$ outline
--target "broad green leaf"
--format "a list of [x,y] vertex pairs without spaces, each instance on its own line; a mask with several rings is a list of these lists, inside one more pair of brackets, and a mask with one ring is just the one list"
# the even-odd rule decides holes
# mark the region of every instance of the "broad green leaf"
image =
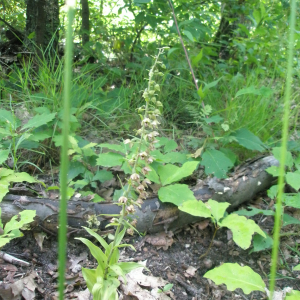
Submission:
[[9,188],[8,188],[10,184],[8,181],[0,179],[0,202],[1,202],[4,196],[9,192]]
[[97,165],[100,165],[106,167],[110,167],[117,166],[122,164],[124,160],[124,157],[117,153],[109,152],[107,153],[99,154],[97,161]]
[[227,208],[230,206],[230,203],[224,202],[223,203],[210,199],[205,204],[205,206],[210,210],[212,215],[215,219],[217,222],[222,218],[223,218]]
[[268,197],[272,198],[270,199],[275,199],[276,196],[277,198],[278,190],[278,185],[273,185],[267,192]]
[[168,152],[167,153],[172,151],[176,149],[178,147],[177,143],[173,140],[169,139],[168,140],[165,144],[164,148],[164,152]]
[[248,149],[252,150],[256,150],[261,152],[265,150],[265,147],[261,140],[246,128],[242,128],[242,129],[237,130],[234,135],[240,145]]
[[115,247],[112,253],[111,258],[109,264],[112,265],[117,263],[119,259],[120,255],[120,251],[119,251],[118,247]]
[[[87,196],[91,195],[94,197],[91,199],[91,203],[92,202],[96,203],[105,201],[105,199],[101,197],[97,194],[96,194],[91,191],[80,191],[80,193],[81,195],[86,197]],[[93,184],[92,182],[91,185]]]
[[235,264],[225,263],[224,264],[211,270],[204,274],[204,277],[210,279],[216,283],[217,285],[221,284],[225,284],[228,290],[232,291],[238,288],[241,288],[245,294],[249,294],[253,291],[258,291],[265,292],[265,284],[260,275],[254,272],[250,267],[246,266],[242,267],[236,263]]
[[297,191],[300,189],[300,174],[295,172],[287,172],[286,176],[286,180],[287,184],[288,184]]
[[223,121],[223,118],[218,115],[214,115],[216,116],[213,116],[209,118],[205,118],[204,120],[207,124],[214,123],[218,124],[219,122]]
[[300,264],[299,264],[293,268],[293,271],[300,271]]
[[25,210],[19,213],[20,219],[21,220],[17,221],[17,216],[12,217],[10,221],[6,223],[5,227],[4,228],[4,234],[8,234],[11,231],[22,228],[23,225],[28,224],[34,221],[34,217],[36,216],[36,211],[32,210]]
[[82,266],[82,274],[86,282],[88,288],[90,292],[92,291],[93,287],[97,282],[97,274],[96,269],[91,269],[83,268]]
[[182,205],[178,207],[178,209],[191,215],[201,217],[207,218],[211,218],[211,212],[201,200],[188,200],[190,201],[185,201]]
[[9,175],[14,173],[14,171],[10,169],[4,168],[0,168],[0,178],[3,177],[5,177]]
[[298,193],[291,195],[287,194],[283,194],[283,200],[286,206],[288,206],[300,209],[300,193]]
[[227,157],[231,160],[233,164],[235,164],[237,160],[237,157],[235,153],[228,148],[220,148],[220,151],[226,155],[226,157]]
[[212,82],[205,84],[205,88],[204,86],[203,92],[206,92],[211,88],[217,85],[218,83],[222,78],[221,76],[220,78]]
[[119,245],[121,242],[126,232],[126,229],[125,226],[121,232],[118,232],[120,233],[116,236],[115,237],[115,245]]
[[[126,151],[126,145],[124,144],[115,144],[103,143],[98,145],[101,146],[99,147],[106,148],[112,150],[113,150],[124,153],[125,155]],[[128,146],[127,148],[129,148]]]
[[98,144],[96,143],[91,143],[93,142],[89,143],[86,145],[82,147],[82,150],[88,149],[96,146]]
[[168,152],[170,153],[166,153],[164,156],[165,163],[172,163],[170,164],[178,163],[183,164],[188,161],[187,154],[178,152]]
[[150,181],[155,183],[159,184],[161,183],[159,179],[159,177],[157,173],[151,165],[147,166],[152,170],[150,171],[149,172],[146,176]]
[[251,251],[251,253],[265,250],[270,249],[273,247],[273,239],[265,233],[266,235],[266,237],[261,237],[263,236],[259,235],[258,234],[253,237],[253,248]]
[[107,249],[108,245],[107,243],[101,236],[91,229],[87,227],[83,227],[85,226],[82,227],[91,235],[98,240],[98,241],[104,249]]
[[11,238],[8,238],[0,236],[0,249],[5,245],[11,241]]
[[11,132],[8,130],[10,129],[0,128],[0,139],[2,134],[4,136],[2,137],[7,137],[11,136]]
[[125,276],[126,274],[118,264],[113,264],[115,265],[111,265],[109,268],[118,276],[115,277],[119,276],[123,277],[125,284],[127,283],[126,276]]
[[[286,152],[285,161],[285,165],[289,167],[290,168],[292,168],[294,161],[293,163],[293,158],[291,152],[289,151]],[[274,147],[272,150],[272,152],[275,158],[279,161],[280,161],[281,153],[281,147]]]
[[280,176],[279,175],[279,168],[276,166],[272,166],[264,170],[267,172],[273,176],[276,177]]
[[170,164],[165,165],[163,166],[159,166],[157,172],[160,177],[160,178],[162,185],[165,185],[173,183],[178,181],[185,177],[186,177],[192,174],[196,168],[199,162],[195,161],[190,161],[192,162],[187,162],[182,165],[182,167],[178,167],[174,165]]
[[99,299],[100,300],[104,299],[111,300],[116,300],[118,299],[117,288],[119,287],[120,283],[118,279],[111,277],[106,280],[103,280],[103,284],[101,296],[100,299],[99,297],[98,299],[96,294],[93,294],[95,300]]
[[31,119],[28,122],[28,123],[23,126],[21,130],[32,128],[36,128],[40,126],[44,125],[51,121],[55,118],[56,113],[52,113],[50,114],[46,114],[36,115]]
[[287,214],[283,214],[283,223],[282,225],[283,227],[289,225],[294,224],[298,224],[299,226],[300,222],[298,219],[297,219]]
[[181,49],[179,48],[174,47],[172,48],[168,51],[167,57],[168,57],[174,52],[177,50]]
[[36,132],[32,134],[31,134],[28,139],[28,140],[32,141],[36,141],[36,142],[45,140],[46,139],[51,137],[51,135],[49,133],[45,132]]
[[100,182],[104,182],[112,179],[113,177],[113,175],[111,171],[103,170],[99,170],[99,172],[98,170],[92,180],[95,181],[95,180],[99,180]]
[[210,174],[212,174],[218,178],[226,178],[227,176],[226,174],[231,167],[233,167],[233,163],[232,162],[225,154],[220,151],[211,149],[213,150],[207,150],[203,153],[202,158],[201,165],[206,167],[205,168],[205,173],[209,175]]
[[160,188],[158,192],[159,199],[163,202],[170,202],[178,206],[185,202],[185,201],[192,200],[196,200],[193,193],[186,184],[175,184],[171,185]]
[[194,38],[191,32],[187,30],[183,30],[184,35],[192,42],[194,42]]
[[82,238],[75,238],[83,242],[89,249],[91,253],[97,261],[100,268],[104,270],[107,264],[107,258],[101,249],[96,246],[90,241],[88,239]]
[[7,160],[7,159],[9,155],[9,150],[0,150],[0,165]]
[[234,214],[231,214],[226,217],[219,223],[218,224],[223,227],[227,227],[231,230],[233,235],[233,239],[236,244],[243,249],[246,249],[250,247],[251,243],[252,236],[255,232],[265,237],[265,234],[257,224],[252,220],[245,218],[247,217],[237,215],[237,214],[232,213]]
[[14,122],[14,118],[11,112],[9,111],[0,109],[0,122],[7,122],[13,124]]
[[199,52],[197,56],[192,57],[192,58],[191,60],[193,65],[196,66],[201,59],[202,59],[203,55],[203,47],[200,52]]
[[25,181],[30,183],[34,183],[38,181],[33,177],[27,173],[25,172],[21,172],[19,173],[14,173],[10,175],[8,175],[5,179],[6,181],[15,182],[21,182]]
[[77,161],[71,161],[69,167],[68,174],[67,172],[67,177],[68,181],[72,180],[73,179],[79,175],[79,174],[83,174],[86,170],[86,168],[81,162]]
[[255,18],[256,24],[257,26],[260,22],[261,18],[261,12],[258,10],[254,10],[253,13],[253,17]]
[[258,214],[262,214],[268,216],[272,216],[276,213],[273,212],[275,211],[269,210],[258,209],[254,207],[248,207],[249,210],[240,210],[233,212],[236,214],[250,217]]
[[125,274],[129,273],[130,272],[135,269],[140,268],[144,268],[145,266],[141,264],[133,262],[119,262],[115,265],[117,265],[122,269]]
[[289,294],[288,292],[284,300],[299,300],[300,298],[300,291],[296,290],[292,290]]

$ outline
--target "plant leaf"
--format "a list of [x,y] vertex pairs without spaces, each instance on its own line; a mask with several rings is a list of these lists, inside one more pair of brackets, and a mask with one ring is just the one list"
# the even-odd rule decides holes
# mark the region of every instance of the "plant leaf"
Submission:
[[224,263],[224,264],[211,270],[204,274],[204,277],[213,280],[217,285],[222,284],[226,284],[228,290],[232,291],[238,288],[241,288],[245,294],[249,294],[253,291],[260,291],[264,292],[265,284],[260,275],[254,272],[250,267],[246,266],[242,267],[236,263],[232,264],[228,263]]
[[230,168],[234,165],[230,159],[223,153],[220,151],[212,149],[213,150],[207,150],[203,153],[202,158],[201,165],[205,166],[205,173],[209,175],[210,174],[212,174],[218,178],[226,178],[227,176],[226,174]]
[[286,177],[286,182],[293,188],[297,191],[300,189],[300,174],[295,172],[287,172]]
[[206,204],[205,202],[205,206],[210,210],[212,215],[216,220],[218,222],[222,217],[223,219],[226,210],[230,205],[231,204],[226,202],[222,203],[211,199],[210,198]]
[[23,126],[21,130],[32,128],[36,128],[40,126],[44,125],[51,121],[55,118],[56,113],[52,113],[50,114],[43,114],[39,115],[39,114],[34,116],[33,118],[28,121],[28,123]]
[[95,237],[105,250],[107,249],[108,245],[107,243],[101,236],[91,229],[87,227],[84,227],[83,225],[83,227],[88,233],[94,237]]
[[163,202],[170,202],[178,206],[185,202],[185,201],[192,200],[196,200],[194,195],[187,185],[183,184],[173,184],[175,185],[171,185],[164,187],[160,188],[158,192],[159,199]]
[[19,213],[20,219],[19,221],[16,220],[18,216],[13,216],[9,222],[7,222],[4,228],[4,234],[7,234],[12,231],[16,229],[20,229],[23,225],[28,224],[34,221],[34,217],[36,216],[36,211],[34,210],[25,210]]
[[125,155],[126,151],[126,145],[124,144],[115,144],[103,143],[98,145],[101,146],[99,147],[106,148],[112,150],[113,150],[124,153]]
[[283,223],[282,225],[283,227],[289,225],[294,224],[298,224],[299,226],[300,222],[298,219],[297,219],[287,214],[283,214]]
[[9,111],[0,109],[0,118],[1,122],[7,122],[13,124],[14,122],[14,118],[11,112]]
[[201,217],[207,218],[211,218],[211,212],[201,200],[188,200],[190,201],[185,201],[182,205],[178,207],[178,209],[191,215]]
[[246,128],[242,128],[242,129],[237,130],[234,135],[237,140],[238,143],[242,146],[248,149],[252,150],[256,150],[261,152],[265,150],[265,147],[262,141],[255,135],[247,129]]
[[109,152],[107,153],[99,154],[97,161],[97,165],[100,165],[106,167],[110,167],[117,166],[122,164],[124,160],[124,157],[117,153]]
[[33,183],[38,182],[35,178],[29,175],[29,174],[25,172],[21,172],[19,173],[15,173],[8,175],[5,179],[6,181],[15,182],[21,182],[26,181],[30,183]]
[[5,162],[7,159],[9,155],[9,150],[0,150],[0,165],[4,163],[2,162]]
[[191,161],[193,162],[187,162],[182,165],[182,167],[178,167],[174,165],[170,164],[169,164],[162,166],[158,166],[158,168],[157,172],[160,177],[162,185],[166,185],[171,183],[176,182],[187,176],[191,175],[196,168],[199,162],[195,161]]
[[113,177],[113,175],[111,171],[103,170],[99,170],[99,172],[98,170],[92,180],[95,181],[95,180],[99,180],[100,182],[104,182],[112,179]]
[[107,264],[107,258],[101,249],[96,246],[90,241],[88,239],[82,238],[75,238],[77,239],[84,243],[89,249],[91,253],[94,257],[97,260],[98,264],[102,270],[104,270]]
[[233,239],[236,244],[243,249],[246,249],[250,247],[251,243],[252,235],[256,232],[261,235],[265,237],[265,234],[257,224],[252,220],[245,218],[247,217],[237,215],[237,214],[232,213],[226,217],[219,223],[218,224],[223,227],[227,227],[231,230],[233,235]]
[[258,234],[253,237],[253,248],[251,251],[251,253],[265,250],[270,249],[273,247],[273,239],[265,233],[266,237],[261,237],[263,236],[259,235]]
[[275,211],[269,210],[258,209],[254,207],[248,207],[249,210],[243,210],[235,211],[235,214],[240,215],[246,216],[250,217],[258,214],[262,214],[268,216],[272,216],[276,213],[273,212]]
[[[294,161],[292,155],[290,151],[287,151],[286,154],[285,165],[289,167],[290,168],[292,168]],[[274,147],[272,150],[272,152],[275,158],[279,161],[280,161],[281,153],[281,147]]]

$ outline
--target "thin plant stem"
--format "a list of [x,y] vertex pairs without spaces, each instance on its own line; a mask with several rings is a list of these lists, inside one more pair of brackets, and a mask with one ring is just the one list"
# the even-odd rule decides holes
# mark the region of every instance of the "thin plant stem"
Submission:
[[276,208],[275,217],[274,232],[273,236],[274,242],[272,250],[272,261],[271,265],[270,286],[270,299],[273,299],[273,295],[275,286],[275,279],[276,273],[279,244],[281,221],[282,200],[284,189],[285,161],[286,162],[287,145],[289,124],[290,98],[291,93],[292,73],[293,58],[294,42],[295,20],[296,14],[296,1],[292,0],[291,3],[290,26],[290,30],[288,48],[288,56],[287,73],[285,89],[284,106],[284,111],[282,131],[282,137],[281,150],[279,171],[277,203]]
[[[141,137],[139,142],[139,146],[137,152],[136,159],[134,165],[132,169],[132,174],[136,173],[136,168],[138,164],[139,157],[138,153],[140,153],[142,144],[144,138],[145,130],[145,125],[143,122],[141,130]],[[148,86],[148,90],[150,90],[152,78],[153,78],[155,68],[160,55],[163,51],[164,50],[160,49],[155,61],[149,73],[150,74],[149,79]],[[126,213],[125,208],[126,204],[124,203],[121,210],[119,222],[120,224],[117,228],[116,230],[115,237],[117,237],[121,229],[121,225],[123,222],[125,214]],[[106,276],[108,271],[109,263],[113,253],[113,251],[116,245],[116,238],[115,238],[108,257],[107,261],[108,263],[105,269],[104,274],[104,279],[106,279]],[[145,108],[144,119],[148,117],[149,103],[147,100]],[[126,190],[124,192],[123,197],[127,197],[129,193],[131,188],[131,184],[129,183]]]
[[60,190],[61,198],[60,202],[59,219],[59,253],[58,257],[59,265],[58,267],[59,271],[59,300],[64,300],[65,267],[66,265],[67,225],[67,183],[68,161],[68,142],[69,130],[70,108],[71,83],[72,79],[72,58],[73,42],[72,33],[73,31],[72,26],[75,13],[75,1],[68,0],[67,5],[68,9],[67,14],[68,22],[66,34],[65,62],[64,73],[65,80],[64,93],[64,101],[63,128],[62,132],[63,136],[63,140],[61,152],[60,181]]
[[[174,20],[177,31],[183,48],[185,53],[186,58],[191,72],[194,82],[195,86],[197,90],[197,92],[199,88],[197,82],[189,57],[183,41],[179,28],[176,17],[173,5],[171,1],[172,0],[168,0],[168,2],[172,11],[172,13]],[[205,105],[203,101],[202,100],[201,104],[204,109],[205,107]]]
[[207,255],[210,250],[216,234],[219,228],[217,227],[216,227],[211,241],[209,246],[206,252],[199,257],[199,259],[201,259]]

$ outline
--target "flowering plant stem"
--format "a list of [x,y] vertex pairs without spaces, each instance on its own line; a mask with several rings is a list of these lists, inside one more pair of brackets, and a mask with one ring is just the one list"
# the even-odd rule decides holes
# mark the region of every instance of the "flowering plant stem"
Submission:
[[[128,204],[128,202],[123,202],[121,206],[122,206],[118,223],[115,234],[115,238],[109,254],[107,262],[108,262],[104,272],[104,279],[106,279],[109,269],[110,261],[112,257],[114,249],[117,245],[117,241],[116,237],[119,235],[121,228],[124,224],[124,219],[127,214],[126,207]],[[142,149],[143,141],[145,140],[145,136],[147,132],[146,128],[148,123],[142,121],[141,124],[140,134],[140,138],[138,141],[138,148],[136,154],[134,158],[134,163],[131,174],[133,175],[137,175],[137,169],[139,162],[140,156]],[[159,49],[159,52],[155,59],[155,61],[149,72],[148,86],[147,91],[151,91],[152,86],[150,85],[154,82],[153,77],[155,73],[155,69],[158,63],[159,56],[163,53],[163,49]],[[128,197],[135,181],[133,179],[128,181],[127,187],[122,196],[126,198]],[[143,120],[148,119],[149,113],[149,104],[150,100],[148,97],[144,97],[146,101],[145,109],[144,111]]]

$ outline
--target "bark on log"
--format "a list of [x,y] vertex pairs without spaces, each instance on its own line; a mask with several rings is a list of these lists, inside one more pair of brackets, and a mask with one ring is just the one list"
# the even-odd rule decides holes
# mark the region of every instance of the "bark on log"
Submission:
[[[278,162],[272,155],[254,160],[251,160],[240,166],[226,179],[208,178],[205,180],[199,180],[198,184],[192,188],[195,196],[198,200],[206,201],[212,199],[222,202],[227,202],[231,203],[230,210],[232,210],[242,203],[251,200],[259,192],[265,190],[270,187],[274,178],[264,170],[271,166],[278,166]],[[175,205],[168,203],[162,203],[158,198],[146,199],[141,209],[136,208],[137,230],[141,232],[147,232],[152,233],[167,230],[173,230],[181,227],[189,223],[201,220],[201,218],[192,216],[183,212],[179,211]],[[54,200],[37,198],[9,194],[5,196],[0,204],[2,211],[2,222],[5,223],[13,216],[25,209],[36,210],[36,218],[35,225],[42,230],[56,234],[58,226],[58,218],[59,202]],[[80,230],[81,226],[88,226],[87,221],[92,216],[96,215],[100,223],[99,229],[103,231],[111,218],[102,214],[118,214],[120,211],[120,207],[110,202],[95,203],[80,201],[68,201],[68,217],[69,233]]]

